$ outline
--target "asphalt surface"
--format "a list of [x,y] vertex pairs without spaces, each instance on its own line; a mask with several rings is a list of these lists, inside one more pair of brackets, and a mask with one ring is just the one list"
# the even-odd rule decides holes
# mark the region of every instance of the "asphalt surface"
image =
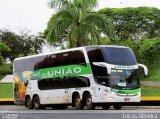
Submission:
[[7,105],[0,105],[0,119],[160,119],[160,106],[125,106],[120,110],[114,110],[112,107],[108,110],[104,110],[101,108],[99,107],[95,109],[97,110],[86,110],[88,109],[80,110],[76,110],[75,108],[69,107],[68,109],[64,110],[54,110],[51,108],[47,108],[44,110],[29,110],[25,108],[23,107],[25,106]]

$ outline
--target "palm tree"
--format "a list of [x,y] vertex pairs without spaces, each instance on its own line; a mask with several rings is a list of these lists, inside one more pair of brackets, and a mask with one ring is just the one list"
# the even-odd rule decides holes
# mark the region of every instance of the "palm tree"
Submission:
[[109,36],[111,35],[112,26],[105,16],[105,15],[93,11],[93,8],[95,8],[97,4],[97,0],[50,0],[49,4],[51,8],[53,8],[55,9],[57,13],[52,16],[48,23],[47,29],[45,31],[45,36],[49,42],[49,43],[54,44],[57,42],[59,42],[60,39],[65,39],[69,43],[69,47],[74,47],[78,46],[87,45],[88,41],[92,41],[93,42],[97,41],[99,44],[100,42],[101,33],[106,34]]

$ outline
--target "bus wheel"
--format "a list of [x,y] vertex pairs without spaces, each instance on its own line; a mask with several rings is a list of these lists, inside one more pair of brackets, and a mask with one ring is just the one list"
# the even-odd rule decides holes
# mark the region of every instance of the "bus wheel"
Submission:
[[95,107],[95,106],[93,102],[92,101],[91,95],[89,93],[86,97],[86,105],[87,109],[91,110],[96,108]]
[[110,107],[110,105],[108,104],[104,104],[103,103],[102,108],[108,110]]
[[121,104],[113,104],[114,109],[119,110],[123,107],[122,106]]
[[41,105],[40,106],[40,101],[38,96],[35,96],[34,99],[34,108],[36,109],[40,109]]
[[33,104],[31,98],[29,96],[27,97],[25,103],[26,101],[26,107],[29,109],[33,109]]
[[84,107],[81,100],[79,95],[76,95],[75,97],[74,104],[77,110],[78,109],[83,109]]

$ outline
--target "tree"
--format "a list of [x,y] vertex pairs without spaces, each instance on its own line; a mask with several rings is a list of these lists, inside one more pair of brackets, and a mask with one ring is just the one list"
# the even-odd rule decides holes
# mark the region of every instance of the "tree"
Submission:
[[140,7],[136,8],[106,8],[100,11],[101,13],[105,14],[114,25],[115,27],[115,33],[120,39],[118,40],[126,40],[131,38],[132,39],[138,40],[144,38],[152,38],[160,36],[160,9],[156,8],[146,7]]
[[45,42],[41,39],[37,37],[39,36],[30,35],[27,30],[27,33],[25,30],[18,35],[13,32],[9,31],[10,30],[2,29],[4,30],[0,30],[0,41],[6,44],[11,50],[10,52],[5,52],[1,51],[3,52],[1,53],[4,58],[8,58],[12,61],[16,58],[22,56],[26,56],[30,54],[33,54],[41,52],[42,48],[42,44]]
[[20,42],[18,42],[17,37],[15,33],[9,31],[9,30],[3,29],[5,30],[1,30],[0,33],[0,41],[6,44],[11,50],[11,52],[2,52],[2,56],[5,58],[10,58],[12,60],[17,57],[18,57],[18,54],[20,54],[20,48],[21,50],[20,46],[19,48]]
[[23,46],[23,51],[21,53],[22,56],[26,56],[30,54],[35,54],[36,52],[36,54],[41,52],[42,50],[42,45],[44,44],[44,40],[38,36],[32,35],[30,31],[28,29],[24,28],[25,29],[21,29],[20,32],[19,39],[21,42],[22,48]]
[[160,37],[156,37],[158,38],[146,39],[141,40],[139,44],[140,44],[139,52],[140,58],[141,56],[141,61],[147,64],[152,64],[156,63],[159,64],[160,62]]
[[44,32],[44,36],[48,41],[49,43],[54,45],[58,43],[63,43],[61,42],[67,41],[68,44],[69,42],[69,47],[74,47],[78,46],[87,45],[88,41],[97,41],[99,44],[100,42],[101,33],[106,34],[110,37],[112,36],[112,30],[113,28],[111,24],[106,17],[98,12],[94,12],[93,10],[96,6],[97,4],[97,0],[50,0],[49,5],[57,11],[57,13],[52,16],[48,23],[47,29]]
[[10,48],[5,44],[1,42],[0,43],[0,55],[2,51],[6,51],[4,52],[10,51]]
[[10,50],[10,48],[4,44],[5,43],[0,42],[0,66],[2,64],[4,60],[2,56],[1,55],[2,50],[4,52],[9,52]]

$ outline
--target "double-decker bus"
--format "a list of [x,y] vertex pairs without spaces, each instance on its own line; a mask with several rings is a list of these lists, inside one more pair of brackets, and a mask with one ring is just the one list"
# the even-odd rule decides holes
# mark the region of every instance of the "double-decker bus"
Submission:
[[71,105],[77,109],[83,109],[85,105],[87,109],[95,109],[96,106],[102,106],[103,109],[109,109],[111,105],[116,109],[122,109],[123,104],[132,102],[140,102],[141,94],[139,71],[139,67],[142,67],[144,70],[144,74],[147,75],[148,74],[148,70],[146,66],[142,64],[137,64],[136,58],[133,52],[130,48],[121,46],[96,45],[98,46],[91,46],[81,47],[65,50],[54,52],[47,54],[41,54],[19,58],[14,59],[14,79],[16,83],[15,90],[15,103],[24,102],[25,106],[29,109],[39,109],[44,108],[47,106],[52,106],[53,108],[64,109],[69,105]]

